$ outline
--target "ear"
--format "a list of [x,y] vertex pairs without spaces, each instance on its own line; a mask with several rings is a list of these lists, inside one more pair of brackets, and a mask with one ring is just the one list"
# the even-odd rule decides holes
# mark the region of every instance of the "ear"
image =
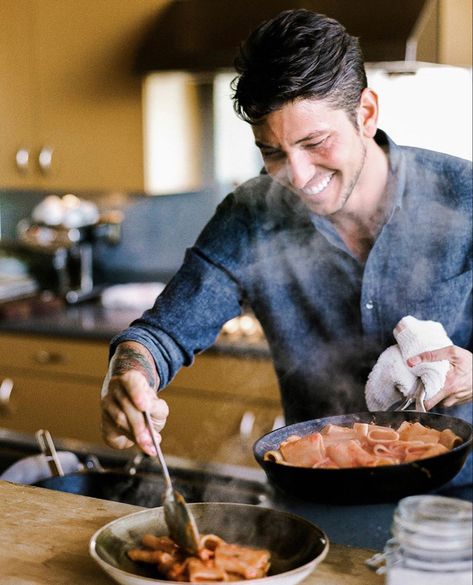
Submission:
[[358,124],[361,132],[365,137],[373,138],[377,131],[378,111],[379,113],[378,104],[378,97],[375,91],[369,88],[365,88],[362,92],[360,99],[360,104],[358,110]]

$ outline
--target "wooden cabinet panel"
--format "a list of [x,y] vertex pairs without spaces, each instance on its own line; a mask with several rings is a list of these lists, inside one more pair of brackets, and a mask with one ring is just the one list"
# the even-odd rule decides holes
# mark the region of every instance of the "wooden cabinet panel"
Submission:
[[33,434],[39,429],[44,428],[49,430],[53,437],[70,438],[98,444],[102,442],[100,427],[100,409],[99,402],[100,384],[86,384],[69,380],[56,380],[52,378],[44,379],[33,374],[29,375],[24,375],[4,369],[1,376],[11,375],[13,385],[8,406],[0,406],[0,427]]
[[281,412],[278,402],[266,401],[267,402],[233,400],[227,396],[198,391],[193,391],[170,387],[161,394],[169,405],[170,414],[162,435],[162,445],[165,453],[200,461],[212,461],[226,464],[256,466],[252,449],[254,441],[262,435],[270,431]]
[[278,383],[272,363],[269,359],[248,358],[225,355],[205,354],[197,356],[194,364],[189,368],[182,368],[173,380],[173,385],[182,388],[197,388],[231,397],[242,396],[247,396],[252,399],[267,398],[275,400],[279,399]]
[[31,8],[30,0],[0,0],[0,21],[2,25],[2,30],[0,36],[0,76],[1,80],[0,101],[1,132],[2,136],[0,143],[0,166],[1,186],[26,187],[32,184],[31,172],[19,172],[16,166],[15,155],[21,149],[31,149],[33,142],[34,119],[32,104],[35,97],[33,93],[33,65],[31,57],[31,40],[33,32],[34,12]]
[[11,368],[15,368],[31,370],[38,375],[70,375],[103,379],[106,373],[108,365],[108,345],[104,342],[83,341],[64,339],[42,336],[37,337],[5,334],[1,333],[0,338],[0,366]]
[[[143,31],[165,0],[95,0],[0,0],[2,31],[0,38],[0,75],[3,81],[0,96],[0,116],[2,120],[2,144],[0,150],[1,187],[32,187],[53,190],[114,190],[141,191],[144,187],[141,79],[132,72],[134,52]],[[29,172],[19,173],[15,166],[15,154],[20,147],[30,149]],[[38,157],[44,147],[52,149],[51,169],[42,169]]]
[[[207,462],[211,461],[237,465],[256,465],[252,452],[252,445],[259,436],[271,430],[281,412],[275,374],[269,359],[248,359],[218,354],[199,355],[192,367],[183,369],[161,395],[169,403],[170,415],[163,433],[163,447],[167,454]],[[100,430],[100,390],[108,365],[108,343],[104,341],[65,339],[43,335],[31,336],[3,332],[0,336],[0,384],[7,380],[0,388],[0,427],[31,433],[46,427],[56,438],[70,438],[103,445]]]

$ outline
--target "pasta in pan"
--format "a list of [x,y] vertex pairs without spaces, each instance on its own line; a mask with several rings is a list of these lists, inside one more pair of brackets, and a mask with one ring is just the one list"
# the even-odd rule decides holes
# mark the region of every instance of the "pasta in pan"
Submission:
[[156,565],[158,575],[172,581],[196,583],[209,582],[226,582],[253,579],[266,576],[270,565],[270,552],[264,549],[257,549],[228,543],[214,534],[201,535],[199,554],[192,555],[183,550],[169,536],[155,536],[147,533],[141,541],[145,548],[134,548],[129,550],[127,554],[131,560]]
[[445,453],[462,443],[462,439],[449,429],[439,431],[418,423],[404,421],[397,430],[389,427],[368,423],[354,423],[352,427],[345,427],[329,424],[320,431],[302,437],[297,435],[291,436],[281,443],[277,450],[267,451],[264,455],[264,460],[300,467],[336,469],[340,468],[369,467],[407,463]]

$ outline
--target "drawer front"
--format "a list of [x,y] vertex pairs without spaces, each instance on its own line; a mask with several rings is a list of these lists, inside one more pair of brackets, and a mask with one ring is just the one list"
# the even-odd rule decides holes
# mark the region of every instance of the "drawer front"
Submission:
[[225,397],[202,392],[201,394],[175,388],[163,393],[163,397],[169,405],[170,413],[165,427],[162,432],[162,444],[164,452],[175,456],[188,458],[203,462],[216,462],[234,465],[243,465],[257,467],[252,448],[257,438],[270,431],[275,426],[282,426],[281,411],[279,404],[268,401],[266,405],[249,401],[244,402],[232,400]]
[[34,376],[13,375],[11,379],[12,385],[10,389],[9,396],[3,395],[0,404],[0,426],[6,428],[20,432],[33,433],[42,428],[48,429],[54,438],[71,438],[98,444],[102,444],[100,422],[100,384],[87,384],[76,382],[69,382],[50,380],[42,380]]
[[104,342],[87,341],[53,338],[45,336],[25,336],[0,333],[0,366],[11,368],[33,369],[40,373],[71,374],[103,379],[106,373],[108,365],[108,344]]
[[246,396],[252,399],[265,398],[279,401],[279,394],[278,383],[272,363],[269,359],[246,358],[220,355],[204,354],[197,357],[194,363],[191,367],[181,369],[172,382],[173,386],[189,389],[200,389],[230,396]]

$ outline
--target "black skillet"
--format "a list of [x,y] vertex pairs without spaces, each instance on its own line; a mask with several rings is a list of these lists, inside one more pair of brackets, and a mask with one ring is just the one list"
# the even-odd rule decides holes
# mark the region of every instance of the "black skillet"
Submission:
[[[65,492],[152,508],[162,506],[162,496],[165,486],[161,471],[141,463],[139,472],[134,469],[131,474],[126,468],[113,469],[104,469],[98,466],[66,474],[62,476],[52,476],[37,482],[36,486]],[[173,482],[188,502],[216,501],[252,504],[259,504],[267,498],[264,486],[257,482],[224,476],[211,476],[203,471],[188,469],[172,470]]]
[[[388,412],[367,412],[329,417],[301,422],[274,430],[260,438],[254,445],[254,454],[257,461],[263,469],[271,483],[284,494],[307,500],[331,503],[372,503],[394,501],[406,496],[433,491],[448,482],[461,470],[472,447],[472,426],[464,420],[444,415],[412,411]],[[294,434],[303,436],[320,430],[328,424],[350,426],[357,422],[369,422],[397,428],[403,421],[416,422],[438,430],[449,429],[462,438],[463,443],[447,453],[433,457],[404,464],[371,468],[325,469],[300,468],[263,460],[264,453],[270,450],[276,450],[287,437]]]

